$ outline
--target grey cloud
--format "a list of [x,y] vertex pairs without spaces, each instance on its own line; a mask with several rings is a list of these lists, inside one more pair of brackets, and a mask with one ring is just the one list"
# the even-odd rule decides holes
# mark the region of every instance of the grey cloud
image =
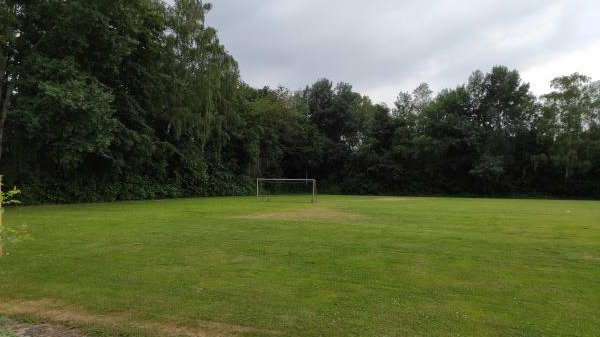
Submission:
[[[571,48],[576,48],[600,33],[595,23],[599,7],[591,0],[563,1],[559,0],[455,1],[432,0],[420,1],[394,1],[374,0],[368,1],[266,0],[257,2],[241,1],[215,1],[207,19],[208,24],[216,28],[223,43],[239,62],[243,79],[254,86],[283,85],[295,90],[311,83],[318,78],[327,77],[334,81],[346,81],[368,94],[382,87],[396,87],[395,92],[413,89],[401,86],[413,81],[413,87],[422,81],[428,81],[436,89],[462,84],[475,69],[489,70],[492,65],[501,64],[521,70]],[[376,97],[389,102],[396,96],[390,93],[388,97]]]

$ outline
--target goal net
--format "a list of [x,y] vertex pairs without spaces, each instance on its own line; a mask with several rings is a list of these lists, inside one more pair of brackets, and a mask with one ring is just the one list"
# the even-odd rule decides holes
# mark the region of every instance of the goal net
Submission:
[[263,201],[281,201],[283,200],[288,201],[307,202],[316,203],[317,201],[316,179],[283,179],[261,178],[257,178],[256,183],[256,195],[258,200]]

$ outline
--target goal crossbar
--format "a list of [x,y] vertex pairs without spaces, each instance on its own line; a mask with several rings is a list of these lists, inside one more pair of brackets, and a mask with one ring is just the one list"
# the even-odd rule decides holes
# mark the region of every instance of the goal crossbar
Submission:
[[312,204],[317,202],[317,200],[316,179],[297,179],[289,178],[291,179],[283,178],[257,178],[256,181],[256,192],[257,200],[260,199],[260,183],[263,182],[304,182],[311,183],[312,185],[312,195],[311,200]]

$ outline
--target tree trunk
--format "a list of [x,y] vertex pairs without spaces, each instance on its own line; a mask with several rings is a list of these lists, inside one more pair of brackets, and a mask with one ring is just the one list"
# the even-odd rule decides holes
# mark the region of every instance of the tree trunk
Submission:
[[2,190],[2,180],[3,176],[1,174],[0,176],[0,258],[2,258],[4,253],[3,252],[3,246],[4,242],[3,233],[4,229],[3,222],[3,214],[4,210],[2,206],[4,197]]
[[[9,107],[10,99],[14,90],[15,86],[14,82],[9,82],[6,86],[6,91],[2,97],[2,89],[0,89],[0,97],[1,101],[0,112],[0,160],[2,159],[3,147],[4,129],[7,116]],[[8,79],[5,80],[8,81]]]
[[[15,88],[14,79],[15,78],[10,76],[10,67],[12,50],[14,41],[17,36],[16,34],[15,27],[8,21],[2,23],[2,32],[0,33],[3,38],[0,41],[2,45],[0,48],[0,161],[2,156],[4,129],[10,101]],[[3,5],[7,7],[5,10],[9,15],[15,15],[18,5],[13,4],[9,5],[2,1]]]

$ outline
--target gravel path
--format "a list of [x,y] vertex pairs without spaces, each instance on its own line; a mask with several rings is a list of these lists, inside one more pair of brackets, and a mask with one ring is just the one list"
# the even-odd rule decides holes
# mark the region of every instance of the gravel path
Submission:
[[20,337],[86,337],[85,335],[73,329],[70,329],[62,326],[49,324],[38,324],[22,323],[11,320],[3,319],[0,326],[0,336],[3,337],[2,331],[8,329],[12,334],[6,335],[11,337],[15,336]]

